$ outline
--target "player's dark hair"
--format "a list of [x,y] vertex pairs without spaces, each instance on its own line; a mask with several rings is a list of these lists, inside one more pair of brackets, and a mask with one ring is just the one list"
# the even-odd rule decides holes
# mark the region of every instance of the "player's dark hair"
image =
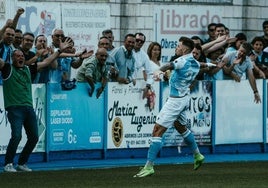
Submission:
[[193,40],[187,37],[183,37],[185,36],[182,37],[178,40],[183,43],[182,44],[188,47],[191,52],[194,48],[194,44]]

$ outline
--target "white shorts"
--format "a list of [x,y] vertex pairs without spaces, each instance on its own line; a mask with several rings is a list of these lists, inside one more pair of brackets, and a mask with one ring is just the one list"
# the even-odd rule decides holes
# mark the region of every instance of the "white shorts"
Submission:
[[189,99],[190,99],[189,95],[184,96],[186,97],[179,98],[175,98],[169,97],[167,101],[162,108],[156,119],[156,123],[164,127],[168,128],[172,126],[177,119],[182,125],[186,125],[187,123],[186,111],[189,107]]

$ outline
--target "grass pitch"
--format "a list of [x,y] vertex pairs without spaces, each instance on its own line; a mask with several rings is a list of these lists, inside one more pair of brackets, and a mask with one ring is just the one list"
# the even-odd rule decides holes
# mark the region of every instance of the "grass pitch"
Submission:
[[0,187],[3,188],[151,188],[222,188],[268,188],[268,162],[245,162],[241,163],[206,163],[196,171],[193,170],[193,164],[161,165],[155,166],[155,173],[153,176],[142,178],[133,178],[133,175],[139,171],[139,167],[125,167],[101,169],[78,169],[68,170],[46,171],[35,171],[28,173],[23,172],[13,173],[0,173]]

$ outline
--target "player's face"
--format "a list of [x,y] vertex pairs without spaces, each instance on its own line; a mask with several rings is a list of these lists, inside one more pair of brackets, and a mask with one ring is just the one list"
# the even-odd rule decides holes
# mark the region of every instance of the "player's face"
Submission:
[[182,44],[180,41],[178,45],[176,48],[176,54],[180,56],[184,55],[183,54],[183,51]]

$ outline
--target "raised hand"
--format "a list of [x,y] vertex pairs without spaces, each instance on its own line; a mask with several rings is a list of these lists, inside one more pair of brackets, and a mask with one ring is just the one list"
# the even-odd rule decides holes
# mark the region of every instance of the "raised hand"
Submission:
[[17,11],[17,15],[21,15],[26,11],[22,8],[19,8]]
[[241,61],[242,63],[242,57],[237,57],[233,62],[234,65],[239,64]]
[[226,42],[229,44],[235,42],[236,42],[237,38],[235,37],[230,37],[226,39]]
[[61,40],[59,46],[61,48],[58,48],[62,51],[65,51],[68,47],[72,47],[73,46],[73,42],[71,38],[69,38],[63,42]]
[[81,52],[83,53],[79,56],[82,60],[83,59],[87,58],[93,55],[94,53],[94,51],[92,50],[88,51],[87,51]]

